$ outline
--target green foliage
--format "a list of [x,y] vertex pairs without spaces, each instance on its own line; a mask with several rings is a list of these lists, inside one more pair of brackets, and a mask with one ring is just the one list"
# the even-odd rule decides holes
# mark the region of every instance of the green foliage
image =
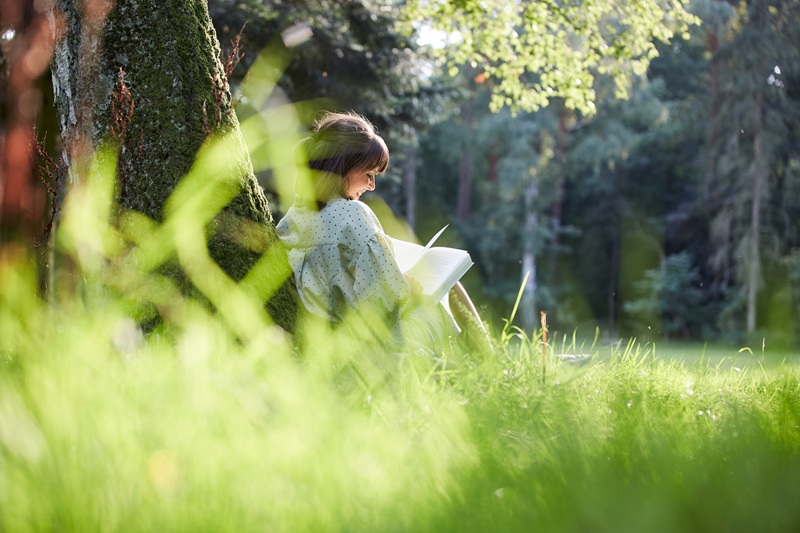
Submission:
[[800,338],[800,331],[797,326],[800,322],[800,249],[795,248],[789,251],[774,268],[770,276],[771,280],[768,304],[765,310],[766,319],[763,333],[768,336],[773,344],[778,336],[783,337],[779,340],[786,345],[795,346]]
[[795,249],[782,260],[788,273],[788,282],[785,288],[787,294],[787,298],[794,303],[793,310],[799,318],[800,316],[800,249]]
[[561,3],[541,2],[487,2],[475,0],[431,2],[415,0],[406,3],[404,15],[407,31],[423,27],[440,32],[446,44],[440,51],[447,56],[453,76],[463,64],[477,68],[494,81],[491,108],[496,111],[503,107],[531,111],[544,107],[554,98],[563,99],[567,107],[591,116],[596,109],[595,76],[608,74],[614,81],[616,95],[627,97],[632,78],[645,73],[651,59],[658,54],[654,40],[667,41],[686,32],[688,25],[699,21],[686,11],[686,2],[676,2],[665,5],[654,1],[639,1],[622,4],[600,0]]
[[773,290],[763,274],[779,263],[784,252],[798,245],[797,235],[786,227],[785,219],[796,216],[796,202],[785,200],[794,180],[788,180],[792,163],[798,157],[796,124],[800,113],[800,97],[788,87],[800,67],[800,48],[786,43],[796,43],[798,38],[797,26],[790,23],[800,11],[800,3],[791,0],[783,2],[756,1],[744,4],[730,17],[727,32],[720,32],[720,46],[711,63],[713,75],[710,81],[715,90],[710,96],[712,110],[706,158],[708,168],[705,178],[705,210],[710,216],[711,265],[719,285],[726,289],[731,285],[729,305],[738,306],[739,289],[758,292],[758,301],[748,300],[746,306],[763,308],[768,294]]
[[624,306],[626,312],[635,317],[641,331],[652,330],[653,335],[668,337],[688,337],[702,328],[705,314],[702,307],[703,293],[699,286],[700,280],[698,269],[694,266],[688,253],[683,252],[666,257],[663,261],[663,266],[645,271],[644,278],[634,283],[635,288],[640,293],[640,298],[628,300]]
[[[400,31],[398,22],[401,8],[397,1],[352,0],[347,2],[307,0],[289,2],[252,0],[243,1],[210,0],[209,10],[221,41],[225,43],[235,40],[239,34],[243,57],[233,77],[233,82],[238,85],[258,55],[264,50],[283,61],[278,84],[291,102],[308,101],[328,110],[353,109],[369,117],[383,133],[393,140],[408,140],[416,129],[436,121],[454,92],[449,84],[432,75],[429,54],[416,46],[410,36]],[[297,42],[292,38],[292,32],[303,36]]]
[[[294,340],[272,324],[259,301],[265,284],[275,287],[282,281],[269,276],[235,283],[209,260],[202,229],[233,193],[226,186],[227,145],[224,137],[204,148],[201,160],[168,200],[167,218],[138,247],[128,247],[126,227],[111,226],[114,158],[100,152],[87,179],[69,196],[58,244],[74,260],[80,285],[61,287],[50,304],[40,299],[31,262],[21,250],[7,247],[0,256],[0,508],[0,528],[10,531],[93,530],[153,531],[336,530],[451,531],[528,530],[533,522],[542,530],[654,530],[727,529],[791,531],[800,525],[797,507],[800,441],[800,374],[795,363],[754,365],[742,368],[725,359],[689,367],[657,357],[654,345],[630,342],[608,348],[553,334],[545,353],[539,332],[529,335],[509,326],[491,351],[463,353],[457,345],[441,355],[386,341],[391,326],[357,314],[337,326],[304,320]],[[173,253],[206,298],[197,300],[183,294],[152,268]],[[148,301],[160,307],[166,320],[157,331],[145,337],[137,326],[137,310]],[[154,224],[133,216],[127,224]]]
[[[86,266],[84,288],[50,305],[36,297],[35,278],[25,257],[5,254],[0,267],[0,524],[7,531],[90,530],[158,531],[331,530],[457,531],[528,530],[532,522],[545,532],[582,529],[670,531],[726,529],[792,531],[800,525],[797,478],[800,473],[800,376],[795,366],[780,366],[753,373],[723,364],[690,368],[656,359],[653,346],[630,342],[623,348],[590,347],[591,362],[575,367],[550,355],[544,384],[540,338],[536,336],[457,360],[459,366],[442,368],[427,356],[406,350],[403,358],[373,340],[358,320],[337,330],[309,323],[303,347],[264,323],[266,314],[232,286],[225,288],[231,304],[212,314],[200,303],[174,294],[171,319],[158,333],[143,337],[130,316],[130,302],[164,288],[145,272],[115,271],[115,278],[101,276],[104,267],[86,260],[88,254],[106,262],[115,242],[98,221],[95,233],[67,248]],[[81,216],[83,203],[104,193],[89,183],[66,217]],[[548,353],[580,349],[573,343],[553,343]],[[199,273],[214,276],[207,266],[199,265]]]

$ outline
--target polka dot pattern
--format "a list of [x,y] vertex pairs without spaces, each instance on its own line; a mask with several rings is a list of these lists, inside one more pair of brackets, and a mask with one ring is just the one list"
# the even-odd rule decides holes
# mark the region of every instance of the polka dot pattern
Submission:
[[278,235],[286,246],[301,301],[308,311],[332,321],[340,321],[350,309],[367,304],[397,316],[408,300],[410,291],[408,284],[398,266],[391,243],[385,234],[376,216],[368,206],[360,201],[339,198],[330,202],[320,211],[294,205],[277,225]]

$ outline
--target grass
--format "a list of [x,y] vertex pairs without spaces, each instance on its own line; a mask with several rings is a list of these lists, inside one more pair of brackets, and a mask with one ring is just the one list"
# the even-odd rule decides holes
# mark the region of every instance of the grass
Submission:
[[784,348],[774,349],[767,347],[762,350],[762,346],[750,347],[737,347],[733,345],[670,341],[659,343],[656,350],[659,358],[679,361],[689,365],[704,365],[719,366],[726,369],[735,368],[742,370],[749,368],[759,368],[771,369],[800,364],[800,351],[788,350]]
[[704,365],[662,357],[635,343],[597,353],[587,364],[575,365],[549,358],[545,383],[536,339],[463,360],[457,370],[440,370],[423,356],[396,357],[359,338],[330,332],[299,358],[284,338],[268,332],[243,342],[220,317],[191,306],[181,321],[147,338],[138,336],[123,301],[98,288],[85,291],[81,299],[52,307],[36,299],[32,275],[22,266],[5,261],[0,272],[0,354],[0,529],[7,531],[364,531],[385,530],[408,531],[642,531],[796,531],[800,520],[800,383],[796,365],[778,364],[765,371],[715,364],[708,353]]
[[[382,325],[351,322],[334,331],[311,323],[302,351],[270,324],[259,304],[208,265],[201,247],[192,248],[193,276],[201,276],[206,286],[225,288],[206,296],[219,304],[217,313],[179,294],[169,282],[136,266],[147,262],[138,250],[119,245],[126,237],[102,222],[103,198],[89,189],[71,193],[71,202],[86,198],[93,208],[65,208],[61,253],[74,256],[76,284],[49,304],[39,297],[29,257],[7,246],[0,258],[0,531],[615,531],[798,531],[800,516],[800,376],[795,362],[699,347],[641,344],[633,340],[609,346],[553,335],[547,358],[542,358],[540,339],[508,327],[497,335],[497,348],[490,353],[446,354],[456,366],[442,365],[410,349],[388,350],[365,333]],[[132,318],[143,299],[169,309],[163,328],[143,337]],[[178,224],[162,224],[157,254],[168,255],[196,232],[188,215]],[[552,355],[566,351],[590,353],[585,364],[571,364]],[[739,366],[738,358],[759,363]]]
[[472,498],[455,513],[472,530],[519,530],[534,524],[544,530],[664,531],[693,530],[788,531],[796,528],[800,518],[793,504],[800,492],[792,479],[800,473],[797,446],[800,435],[797,369],[777,369],[771,376],[723,370],[712,367],[689,368],[676,362],[630,358],[594,364],[587,368],[556,367],[546,386],[539,383],[537,370],[510,363],[509,372],[484,395],[472,398],[471,419],[479,431],[482,467],[473,487]]

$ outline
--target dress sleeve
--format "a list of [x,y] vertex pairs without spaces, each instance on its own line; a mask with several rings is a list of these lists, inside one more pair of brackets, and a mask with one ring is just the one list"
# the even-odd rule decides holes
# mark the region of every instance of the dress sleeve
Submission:
[[383,309],[389,313],[399,313],[407,302],[410,294],[410,288],[397,263],[392,246],[388,238],[383,233],[377,233],[370,238],[357,256],[353,265],[354,289],[358,302],[362,304],[373,305]]

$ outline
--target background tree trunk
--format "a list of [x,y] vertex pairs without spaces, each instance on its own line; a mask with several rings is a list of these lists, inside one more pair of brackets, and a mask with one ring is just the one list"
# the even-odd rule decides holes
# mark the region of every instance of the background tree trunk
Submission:
[[567,120],[572,116],[572,111],[565,107],[563,100],[559,100],[557,109],[558,123],[555,151],[555,165],[556,171],[551,219],[552,233],[550,245],[551,249],[546,281],[551,286],[555,285],[561,239],[567,172],[566,167],[569,138]]
[[[220,59],[220,49],[205,0],[166,0],[159,2],[140,0],[119,0],[112,4],[104,0],[57,0],[50,20],[61,33],[52,67],[55,98],[58,107],[61,132],[67,159],[75,170],[111,132],[121,146],[117,180],[120,207],[140,212],[159,222],[163,220],[166,201],[177,184],[193,165],[198,150],[212,132],[225,132],[241,140],[238,121],[234,112],[226,77]],[[208,246],[210,255],[233,280],[241,280],[263,253],[276,242],[277,237],[265,197],[254,176],[249,157],[237,154],[229,163],[238,175],[239,194],[228,204],[209,229]],[[289,331],[293,329],[297,297],[290,277],[267,306],[275,322]],[[262,233],[263,250],[246,249],[235,241],[236,225],[254,223]],[[131,115],[113,103],[123,89],[129,91],[134,107]],[[275,271],[287,275],[285,265],[276,265]],[[71,176],[72,183],[80,179],[79,173]],[[220,220],[227,221],[222,232]]]
[[524,207],[525,217],[523,234],[524,238],[522,262],[522,280],[529,272],[521,303],[521,315],[525,331],[535,330],[538,316],[536,309],[537,276],[535,252],[535,241],[538,230],[538,217],[536,203],[538,196],[538,177],[534,174],[529,180],[525,187],[524,196]]
[[469,98],[464,104],[462,112],[463,120],[463,145],[461,150],[458,180],[457,206],[456,208],[458,221],[465,222],[470,218],[471,206],[472,174],[473,167],[472,164],[472,153],[474,130],[474,103],[473,98]]
[[616,164],[610,169],[611,189],[611,211],[607,219],[609,225],[612,229],[609,246],[609,263],[607,297],[607,310],[608,320],[607,327],[612,336],[616,336],[617,326],[618,298],[619,294],[622,246],[622,222],[624,218],[621,191],[623,177],[621,171]]
[[409,145],[406,151],[403,166],[403,185],[405,192],[405,214],[409,226],[413,231],[416,221],[416,184],[417,178],[416,169],[418,148],[416,138],[413,143]]
[[747,308],[746,325],[748,333],[753,333],[756,327],[757,319],[757,299],[761,281],[761,247],[760,243],[761,229],[761,201],[762,189],[766,173],[763,150],[763,102],[764,96],[763,89],[759,84],[756,91],[754,135],[753,144],[753,182],[751,214],[751,234],[749,267],[747,274]]

